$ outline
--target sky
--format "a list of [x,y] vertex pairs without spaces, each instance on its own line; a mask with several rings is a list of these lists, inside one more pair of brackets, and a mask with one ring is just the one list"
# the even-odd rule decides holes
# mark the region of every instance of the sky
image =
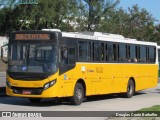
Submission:
[[158,20],[158,24],[160,21],[160,0],[120,0],[119,8],[120,7],[121,7],[125,9],[126,11],[128,7],[132,7],[132,5],[138,4],[138,7],[143,8],[144,8],[151,14],[152,14],[153,17],[157,20]]

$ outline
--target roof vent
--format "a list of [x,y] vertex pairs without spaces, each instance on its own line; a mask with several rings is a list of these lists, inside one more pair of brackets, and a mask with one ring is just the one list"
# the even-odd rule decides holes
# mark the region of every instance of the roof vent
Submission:
[[137,39],[125,38],[125,40],[136,41],[137,41]]
[[123,39],[125,38],[121,35],[115,34],[106,33],[100,32],[94,32],[94,36],[105,37],[113,38],[118,39]]
[[57,29],[41,29],[44,31],[50,31],[57,32],[61,32],[61,30]]

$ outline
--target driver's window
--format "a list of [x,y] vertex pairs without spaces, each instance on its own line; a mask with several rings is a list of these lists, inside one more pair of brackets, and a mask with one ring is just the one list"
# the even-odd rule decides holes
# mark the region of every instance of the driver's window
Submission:
[[74,65],[75,63],[75,48],[68,48],[64,47],[63,49],[62,47],[62,64],[65,65]]
[[63,49],[62,47],[62,62],[61,60],[62,64],[67,65],[68,63],[68,48],[64,47]]
[[70,65],[74,65],[75,63],[75,48],[69,48],[68,56],[68,60]]

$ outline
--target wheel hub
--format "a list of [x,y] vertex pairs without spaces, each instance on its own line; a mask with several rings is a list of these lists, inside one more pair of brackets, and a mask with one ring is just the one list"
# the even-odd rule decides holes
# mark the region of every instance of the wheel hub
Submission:
[[82,98],[82,90],[81,89],[77,89],[76,92],[76,97],[79,102]]

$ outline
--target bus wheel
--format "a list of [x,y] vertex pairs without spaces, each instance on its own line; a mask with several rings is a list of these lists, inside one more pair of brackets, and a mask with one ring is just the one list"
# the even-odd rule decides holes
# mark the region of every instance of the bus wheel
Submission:
[[127,91],[128,92],[124,93],[124,97],[127,98],[131,98],[133,95],[135,91],[135,86],[133,80],[130,79],[127,86]]
[[29,101],[33,103],[37,103],[40,102],[41,98],[29,98]]
[[75,105],[79,105],[83,102],[84,96],[84,88],[82,84],[81,83],[77,83],[74,90],[74,94],[71,98],[71,103]]

